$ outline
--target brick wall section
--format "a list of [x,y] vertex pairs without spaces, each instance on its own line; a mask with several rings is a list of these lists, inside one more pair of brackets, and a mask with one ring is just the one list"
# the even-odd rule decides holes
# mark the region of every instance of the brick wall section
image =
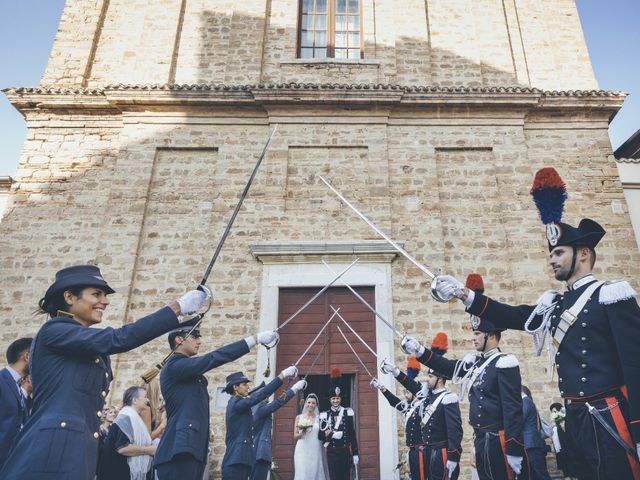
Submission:
[[296,0],[224,0],[216,2],[173,0],[157,0],[153,2],[113,0],[83,0],[66,6],[43,85],[101,86],[114,83],[235,83],[294,82],[395,83],[404,85],[481,86],[525,85],[552,90],[597,88],[590,63],[574,1],[492,0],[429,0],[425,2],[416,0],[363,0],[363,33],[365,60],[378,62],[378,67],[361,69],[337,66],[325,63],[321,66],[290,65],[297,55],[298,4]]

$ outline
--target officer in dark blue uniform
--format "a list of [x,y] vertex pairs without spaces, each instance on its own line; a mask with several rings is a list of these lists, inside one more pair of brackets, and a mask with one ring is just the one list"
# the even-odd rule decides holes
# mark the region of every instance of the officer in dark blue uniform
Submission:
[[[423,346],[413,337],[405,337],[402,342],[402,348],[408,354],[416,354],[419,361],[445,376],[463,384],[468,389],[470,402],[469,421],[474,430],[475,442],[476,469],[481,480],[514,478],[514,473],[521,479],[530,477],[528,463],[524,454],[523,433],[523,417],[521,393],[521,379],[518,361],[514,355],[502,353],[499,348],[501,329],[487,321],[474,321],[472,325],[474,332],[474,345],[478,353],[470,354],[460,361],[449,360]],[[480,276],[468,278],[469,285]],[[484,288],[479,286],[478,291]]]
[[572,443],[576,445],[576,459],[582,470],[578,476],[582,479],[640,479],[640,366],[637,341],[640,337],[640,308],[636,300],[636,293],[626,281],[600,282],[592,274],[596,256],[595,248],[606,232],[597,222],[587,218],[581,220],[577,228],[559,221],[566,195],[564,184],[553,168],[539,170],[531,192],[546,228],[550,262],[555,278],[568,284],[566,292],[549,291],[541,296],[536,305],[509,306],[467,289],[463,289],[457,280],[448,276],[440,277],[437,290],[447,298],[461,298],[469,312],[479,317],[482,323],[491,322],[501,328],[524,330],[532,334],[539,354],[546,340],[554,358],[551,367],[557,370],[559,390],[567,408],[566,431]]
[[330,480],[349,480],[352,463],[356,469],[359,462],[359,453],[355,429],[355,414],[351,408],[341,406],[342,376],[340,368],[333,367],[330,376],[330,398],[331,406],[330,410],[321,413],[319,419],[320,427],[318,437],[325,445],[327,449],[327,458]]
[[525,447],[531,470],[531,480],[551,480],[548,471],[546,459],[547,449],[546,444],[541,433],[540,417],[530,391],[525,385],[522,385],[523,413],[523,436]]
[[18,382],[28,373],[28,357],[32,339],[24,337],[14,341],[9,346],[6,353],[8,366],[0,371],[0,471],[16,438],[28,419],[28,408],[27,401]]
[[[201,356],[197,356],[201,343],[200,332],[196,329],[189,335],[189,328],[180,328],[171,332],[168,337],[169,345],[174,354],[162,369],[160,377],[161,390],[165,401],[167,416],[167,426],[160,440],[154,461],[160,480],[200,480],[206,467],[209,431],[209,396],[207,388],[208,382],[204,374],[217,367],[232,361],[248,353],[252,347],[256,345],[256,341],[252,336]],[[265,332],[257,335],[261,343],[270,343],[278,334],[274,332]]]
[[[270,402],[266,399],[252,407],[253,423],[253,438],[255,454],[255,462],[250,475],[251,480],[267,480],[272,460],[272,415],[279,409],[306,387],[306,380],[299,380],[279,397]],[[260,385],[249,392],[249,396],[258,392],[267,385],[263,381]]]
[[371,381],[372,386],[380,391],[391,406],[402,414],[405,424],[405,439],[409,452],[408,457],[411,480],[423,480],[427,479],[428,463],[425,446],[422,436],[421,420],[428,389],[415,379],[422,365],[413,357],[409,358],[406,374],[396,367],[388,362],[384,361],[381,367],[384,373],[392,374],[395,378],[406,390],[409,396],[406,400],[401,400],[390,392],[375,378]]
[[114,293],[95,266],[83,265],[65,268],[56,273],[56,279],[39,303],[41,310],[51,317],[40,329],[33,341],[30,357],[30,367],[34,399],[32,415],[23,429],[0,475],[3,480],[47,480],[51,479],[80,480],[94,479],[96,471],[98,450],[100,419],[112,376],[109,355],[129,351],[179,326],[178,315],[194,313],[204,305],[207,295],[200,291],[192,291],[153,314],[120,328],[87,328],[101,322],[109,301],[107,295]]
[[[284,378],[294,378],[298,373],[296,366],[290,366],[285,369],[274,379],[257,392],[249,395],[249,379],[241,372],[236,372],[228,376],[225,391],[231,395],[226,410],[226,432],[225,441],[226,449],[222,464],[222,480],[247,480],[255,463],[252,408],[275,392],[283,383]],[[263,343],[267,344],[272,343],[274,339],[268,339]],[[295,388],[302,388],[302,384]]]

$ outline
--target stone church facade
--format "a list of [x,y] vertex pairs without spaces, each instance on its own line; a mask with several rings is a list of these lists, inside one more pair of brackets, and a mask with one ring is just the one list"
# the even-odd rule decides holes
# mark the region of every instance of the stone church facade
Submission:
[[[570,194],[564,218],[571,224],[588,215],[602,223],[608,232],[600,246],[596,273],[604,279],[627,278],[638,288],[640,259],[607,133],[608,123],[625,100],[621,93],[598,90],[573,0],[77,0],[67,3],[44,77],[37,88],[9,88],[4,93],[25,118],[29,132],[0,227],[0,303],[3,349],[17,336],[35,333],[43,320],[32,313],[57,269],[74,263],[97,263],[115,290],[105,323],[116,328],[163,305],[197,283],[272,127],[279,125],[268,154],[209,280],[216,301],[202,328],[205,351],[276,325],[283,317],[282,290],[322,287],[331,277],[321,259],[341,268],[359,256],[360,261],[345,278],[352,285],[369,289],[377,309],[399,329],[428,341],[441,329],[449,333],[452,356],[461,356],[472,348],[468,318],[459,304],[438,304],[430,299],[428,278],[376,236],[317,180],[322,174],[422,263],[462,278],[474,270],[484,275],[488,294],[507,302],[534,302],[542,290],[559,287],[546,264],[544,232],[528,192],[536,169],[553,165],[566,181]],[[403,451],[402,426],[381,397],[373,397],[378,429],[369,435],[376,455],[362,455],[363,478],[392,479]],[[267,353],[262,349],[210,373],[212,450],[211,477],[217,479],[224,448],[224,399],[219,390],[227,374],[240,369],[259,380],[267,362]],[[542,412],[559,394],[542,358],[533,358],[530,340],[524,334],[506,333],[505,349],[519,355],[523,376]],[[159,339],[131,353],[115,356],[111,403],[118,406],[123,390],[168,352],[165,339]],[[372,316],[369,321],[377,353],[404,366],[405,358],[394,335]],[[354,363],[354,398],[367,398],[368,376]],[[466,427],[464,465],[469,468],[472,432]],[[282,358],[283,344],[271,362]]]

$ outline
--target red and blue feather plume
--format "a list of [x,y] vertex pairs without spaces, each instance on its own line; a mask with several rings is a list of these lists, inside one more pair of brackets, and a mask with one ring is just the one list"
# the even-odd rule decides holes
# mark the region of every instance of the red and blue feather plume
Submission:
[[566,185],[556,170],[551,167],[546,167],[537,171],[535,177],[533,185],[530,191],[538,211],[543,224],[548,225],[553,223],[557,224],[561,222],[565,201],[568,197],[566,189]]

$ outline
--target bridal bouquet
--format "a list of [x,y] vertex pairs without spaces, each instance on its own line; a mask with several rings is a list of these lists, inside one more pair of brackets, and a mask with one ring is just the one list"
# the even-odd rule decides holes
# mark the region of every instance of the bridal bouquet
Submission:
[[298,423],[298,427],[301,431],[306,432],[309,428],[313,427],[314,421],[304,417],[303,417],[299,419]]

